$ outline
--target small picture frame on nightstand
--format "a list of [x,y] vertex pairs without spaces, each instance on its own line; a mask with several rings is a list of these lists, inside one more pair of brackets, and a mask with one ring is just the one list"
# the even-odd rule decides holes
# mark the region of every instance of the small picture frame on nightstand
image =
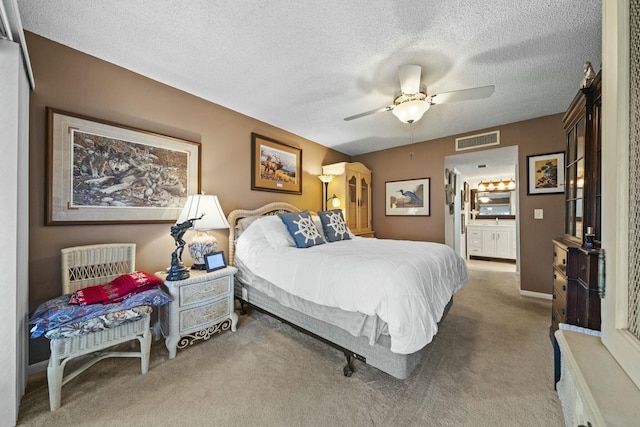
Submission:
[[227,266],[223,251],[217,251],[219,252],[214,252],[205,256],[205,261],[207,272],[210,272],[225,268]]

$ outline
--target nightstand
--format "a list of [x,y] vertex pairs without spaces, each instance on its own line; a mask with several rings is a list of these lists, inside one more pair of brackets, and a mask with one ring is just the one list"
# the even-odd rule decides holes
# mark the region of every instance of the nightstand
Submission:
[[[207,340],[215,334],[230,328],[235,332],[238,319],[238,315],[234,311],[234,297],[233,293],[234,275],[238,270],[234,267],[227,267],[210,273],[199,270],[191,270],[189,279],[174,281],[164,281],[165,285],[174,300],[170,303],[160,307],[158,323],[154,328],[156,332],[161,332],[165,339],[165,344],[169,352],[169,359],[173,359],[178,348],[182,349],[201,340]],[[161,278],[166,279],[166,272],[155,273]]]

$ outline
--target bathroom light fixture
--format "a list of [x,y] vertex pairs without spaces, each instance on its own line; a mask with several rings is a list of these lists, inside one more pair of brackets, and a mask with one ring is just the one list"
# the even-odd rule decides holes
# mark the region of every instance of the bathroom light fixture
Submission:
[[487,181],[482,181],[478,184],[477,189],[479,191],[492,191],[499,190],[497,191],[510,190],[514,190],[516,187],[516,183],[513,178],[508,181],[501,179],[498,181],[489,180]]

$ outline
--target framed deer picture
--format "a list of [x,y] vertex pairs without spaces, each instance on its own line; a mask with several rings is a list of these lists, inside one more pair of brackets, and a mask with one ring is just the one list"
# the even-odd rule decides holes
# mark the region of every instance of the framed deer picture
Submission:
[[281,192],[295,194],[302,194],[302,150],[296,147],[290,146],[270,138],[253,133],[251,134],[252,153],[251,190]]

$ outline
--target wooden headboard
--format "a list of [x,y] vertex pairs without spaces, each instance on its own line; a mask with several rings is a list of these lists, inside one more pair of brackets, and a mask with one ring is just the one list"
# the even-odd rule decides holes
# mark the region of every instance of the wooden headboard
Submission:
[[276,215],[280,213],[297,212],[302,210],[290,204],[282,202],[274,202],[263,206],[254,210],[248,210],[240,209],[232,211],[228,216],[227,220],[230,226],[229,242],[228,257],[229,257],[228,264],[230,265],[234,265],[235,244],[238,236],[237,233],[237,226],[239,221],[244,218],[256,216],[263,216]]

